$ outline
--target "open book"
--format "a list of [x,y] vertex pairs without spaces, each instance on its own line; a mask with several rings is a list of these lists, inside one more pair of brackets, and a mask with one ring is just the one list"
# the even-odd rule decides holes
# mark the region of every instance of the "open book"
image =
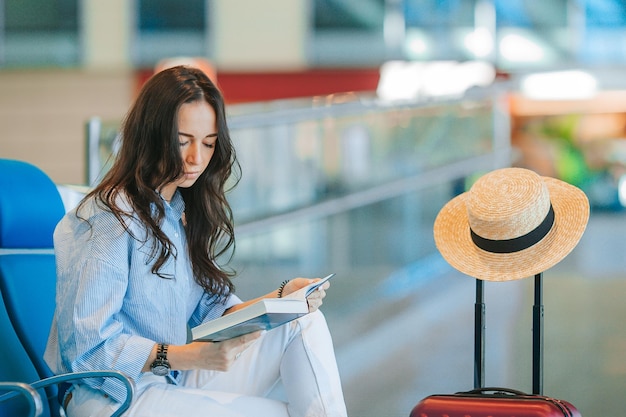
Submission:
[[265,298],[236,311],[197,326],[191,329],[191,340],[196,341],[208,341],[215,342],[229,339],[260,330],[269,330],[301,317],[310,311],[306,299],[311,293],[335,275],[333,273],[296,291],[281,298]]

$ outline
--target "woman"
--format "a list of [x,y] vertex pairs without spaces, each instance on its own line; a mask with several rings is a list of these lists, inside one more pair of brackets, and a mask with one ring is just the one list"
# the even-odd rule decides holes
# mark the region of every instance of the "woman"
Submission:
[[[55,373],[109,368],[125,372],[136,382],[136,395],[126,416],[346,416],[346,412],[330,334],[319,308],[329,284],[326,283],[308,299],[311,314],[269,332],[249,334],[219,343],[187,342],[187,329],[236,310],[254,301],[242,303],[233,293],[232,274],[216,263],[234,244],[232,215],[225,195],[225,184],[238,166],[226,122],[223,98],[217,88],[201,70],[178,66],[155,74],[145,85],[124,121],[121,147],[113,165],[100,184],[88,194],[75,211],[68,213],[56,228],[54,238],[57,267],[57,307],[44,359]],[[117,381],[94,379],[73,385],[65,395],[68,417],[108,416],[124,398],[124,391]],[[265,297],[281,297],[309,284],[312,280],[296,277]]]

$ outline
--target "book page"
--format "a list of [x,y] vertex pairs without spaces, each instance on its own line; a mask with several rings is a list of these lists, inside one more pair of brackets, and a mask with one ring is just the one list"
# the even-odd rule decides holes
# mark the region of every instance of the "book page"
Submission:
[[306,314],[305,312],[294,313],[266,313],[264,314],[233,325],[205,336],[199,336],[194,340],[199,341],[207,341],[216,342],[226,340],[256,331],[263,330],[270,330],[274,328],[296,319]]
[[191,336],[193,340],[214,341],[218,341],[227,339],[258,330],[268,330],[288,322],[308,313],[308,306],[305,300],[295,299],[287,299],[267,298],[262,299],[239,310],[201,324],[191,329]]

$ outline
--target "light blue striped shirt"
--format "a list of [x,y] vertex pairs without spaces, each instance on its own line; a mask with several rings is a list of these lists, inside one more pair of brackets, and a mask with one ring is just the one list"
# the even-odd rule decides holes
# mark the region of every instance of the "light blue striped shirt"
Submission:
[[[185,232],[181,219],[184,211],[184,201],[177,191],[170,205],[166,205],[166,215],[161,228],[175,246],[177,255],[175,259],[171,257],[161,270],[173,279],[164,279],[152,274],[150,256],[153,241],[145,241],[146,233],[138,219],[128,220],[129,234],[111,212],[90,201],[80,211],[81,217],[89,220],[90,225],[77,217],[74,211],[67,214],[57,226],[54,235],[54,243],[57,266],[56,309],[44,358],[54,373],[104,369],[112,369],[124,372],[137,382],[141,377],[141,371],[155,343],[185,344],[187,340],[187,326],[193,326],[222,315],[226,309],[241,301],[232,294],[225,303],[211,303],[216,298],[206,293],[194,280],[186,247]],[[124,401],[125,392],[120,382],[114,379],[85,379],[85,383],[108,394],[117,401]]]

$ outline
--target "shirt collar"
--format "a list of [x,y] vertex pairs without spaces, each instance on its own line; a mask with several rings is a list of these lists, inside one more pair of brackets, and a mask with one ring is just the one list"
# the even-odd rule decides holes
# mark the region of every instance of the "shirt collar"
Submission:
[[167,202],[161,195],[161,197],[165,203],[166,210],[171,209],[173,215],[175,215],[179,218],[181,218],[185,208],[185,204],[184,200],[182,196],[178,190],[176,190],[170,202]]
[[185,208],[185,203],[179,191],[177,190],[174,195],[170,203],[170,205],[173,210],[178,216],[182,216],[183,213]]

